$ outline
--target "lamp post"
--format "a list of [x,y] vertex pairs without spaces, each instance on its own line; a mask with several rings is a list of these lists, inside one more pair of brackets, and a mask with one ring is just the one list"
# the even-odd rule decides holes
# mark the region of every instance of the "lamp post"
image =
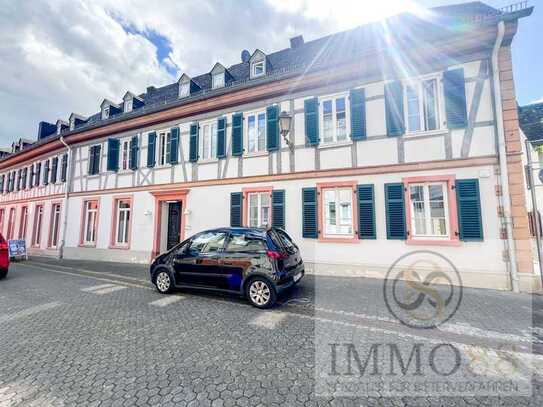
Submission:
[[282,111],[279,116],[279,125],[280,133],[290,150],[293,150],[294,146],[290,141],[288,138],[288,135],[290,131],[292,119],[292,116],[288,113],[286,111]]

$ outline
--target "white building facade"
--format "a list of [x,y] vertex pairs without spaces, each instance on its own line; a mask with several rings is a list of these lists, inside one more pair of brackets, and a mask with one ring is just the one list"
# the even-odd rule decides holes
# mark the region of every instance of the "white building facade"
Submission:
[[[228,69],[217,63],[209,73],[192,79],[184,74],[178,83],[137,96],[128,92],[119,105],[104,99],[100,113],[88,119],[74,114],[69,123],[57,121],[57,131],[26,150],[0,161],[2,193],[0,204],[0,230],[7,239],[26,239],[30,254],[92,260],[146,263],[161,252],[199,231],[222,226],[275,226],[284,228],[300,247],[308,269],[318,274],[353,275],[382,278],[394,260],[407,252],[423,249],[438,252],[454,262],[466,286],[537,291],[541,285],[525,208],[515,204],[526,199],[518,124],[511,106],[515,102],[510,49],[518,18],[530,14],[531,8],[513,12],[495,14],[461,31],[446,26],[446,35],[410,46],[403,40],[409,16],[396,19],[399,34],[383,46],[364,27],[308,43],[298,38],[289,49],[268,55],[259,50],[242,57],[242,63]],[[286,139],[279,133],[279,113],[285,112],[293,118]],[[294,62],[317,55],[320,62],[299,66]],[[349,52],[336,50],[347,41],[357,43]],[[171,94],[169,103],[154,103],[152,98]],[[420,21],[421,27],[435,27],[435,22]]]

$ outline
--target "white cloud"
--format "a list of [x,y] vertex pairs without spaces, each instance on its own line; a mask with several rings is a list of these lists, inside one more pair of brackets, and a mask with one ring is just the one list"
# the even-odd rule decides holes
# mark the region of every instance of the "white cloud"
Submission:
[[543,97],[538,99],[537,99],[530,102],[527,104],[536,104],[543,103]]
[[[98,111],[102,98],[120,101],[125,91],[144,92],[148,85],[160,86],[177,80],[171,73],[179,70],[177,77],[184,71],[192,76],[208,72],[217,61],[227,66],[239,62],[241,50],[247,49],[251,52],[257,47],[268,53],[288,47],[288,38],[302,33],[307,41],[343,29],[407,9],[413,6],[411,1],[392,0],[360,9],[361,1],[287,0],[236,1],[208,0],[189,1],[165,0],[158,2],[143,0],[36,0],[31,2],[0,0],[0,109],[2,116],[0,123],[0,145],[7,145],[20,136],[35,138],[39,120],[54,122],[58,118],[67,118],[72,111],[88,116]],[[158,62],[156,46],[149,39],[149,33],[157,33],[171,44],[171,52]]]

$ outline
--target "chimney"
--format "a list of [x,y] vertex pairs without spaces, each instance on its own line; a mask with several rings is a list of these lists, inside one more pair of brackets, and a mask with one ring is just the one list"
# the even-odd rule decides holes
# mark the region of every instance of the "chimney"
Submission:
[[304,40],[302,35],[298,35],[290,39],[290,47],[291,49],[295,49],[300,47],[304,44]]

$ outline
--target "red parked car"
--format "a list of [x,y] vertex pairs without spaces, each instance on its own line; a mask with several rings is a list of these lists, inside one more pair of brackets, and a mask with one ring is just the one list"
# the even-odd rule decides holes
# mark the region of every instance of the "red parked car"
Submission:
[[5,278],[8,272],[9,266],[9,261],[8,244],[6,240],[4,238],[2,234],[0,234],[0,279],[1,279]]

